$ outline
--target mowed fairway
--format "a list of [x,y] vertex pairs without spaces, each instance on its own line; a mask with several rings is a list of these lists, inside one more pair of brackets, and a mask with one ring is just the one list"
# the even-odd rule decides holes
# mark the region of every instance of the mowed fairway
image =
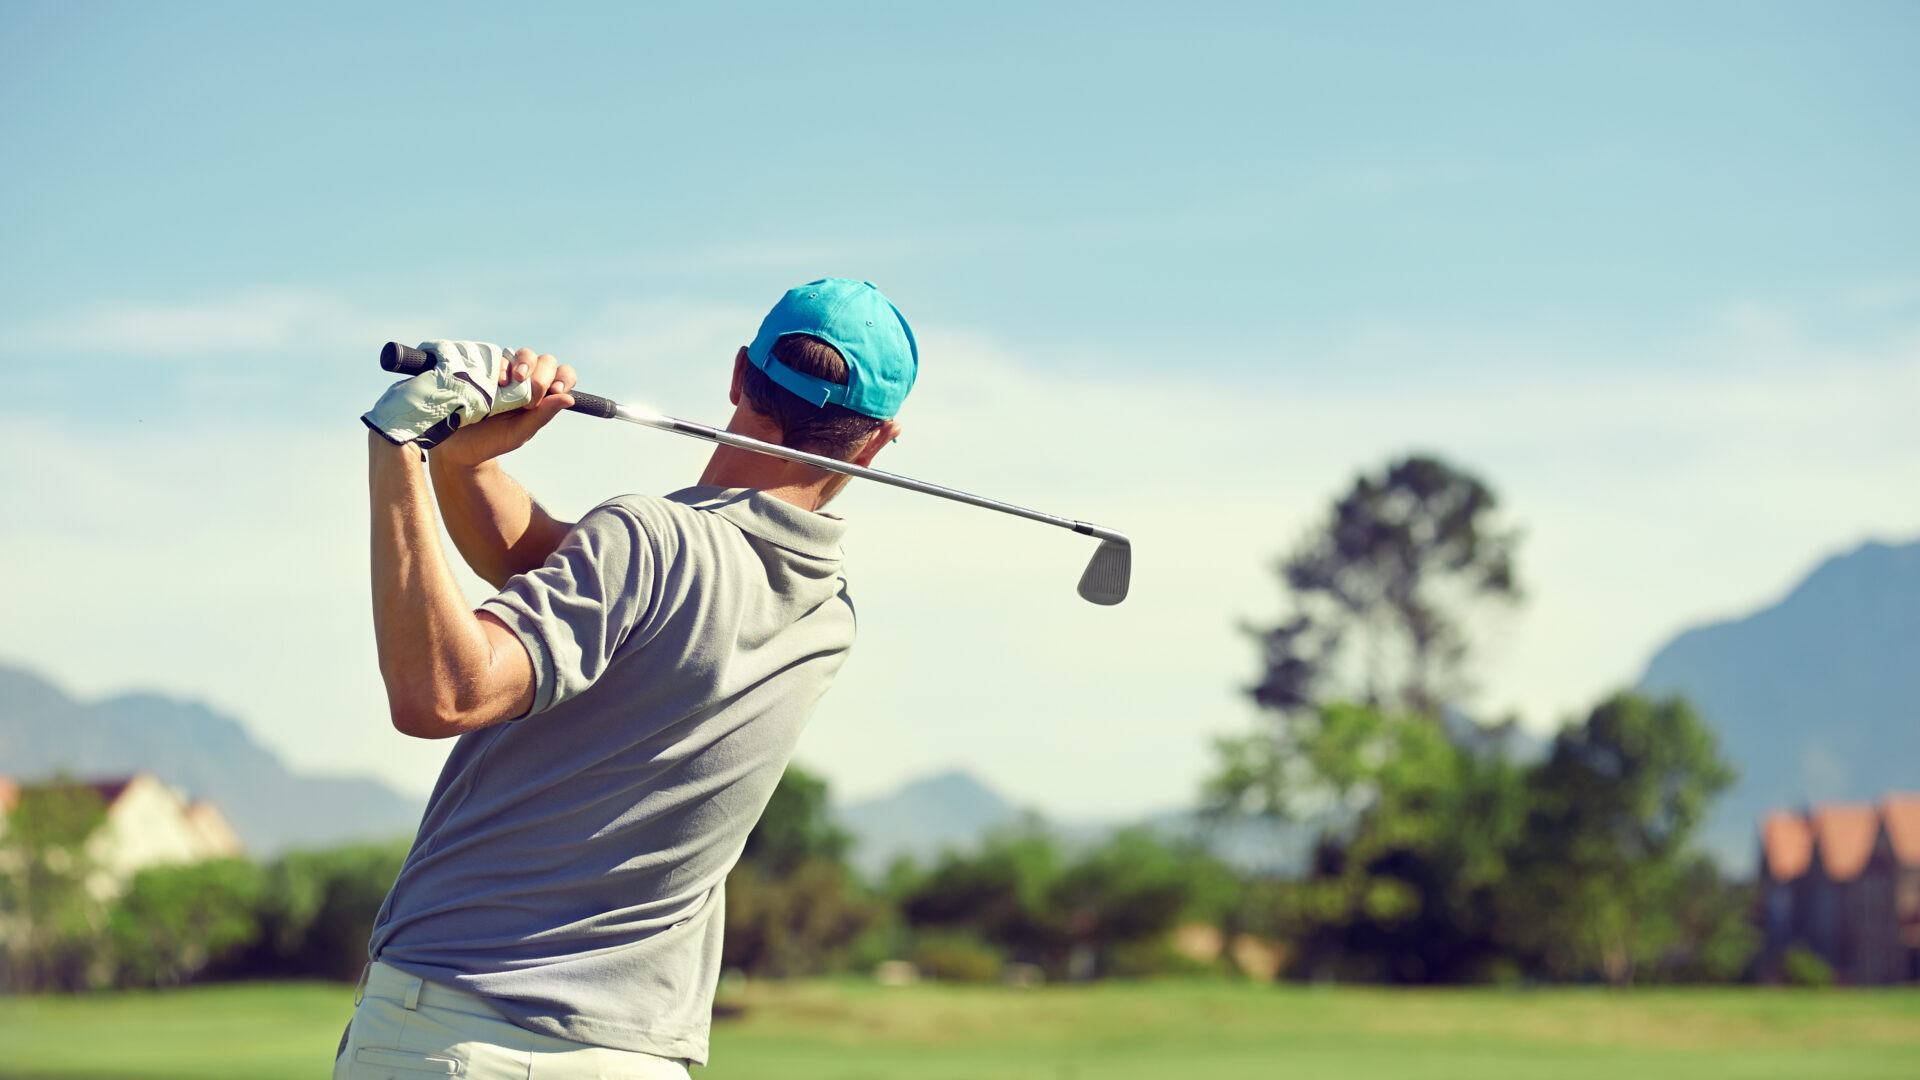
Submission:
[[[1731,1077],[1912,1077],[1920,1074],[1920,991],[1803,993],[1739,989],[1634,991],[1561,990],[1533,992],[1269,988],[1217,982],[1157,982],[1023,990],[933,986],[889,990],[857,981],[757,985],[731,997],[745,1012],[716,1025],[712,1080],[940,1078],[1239,1078],[1332,1075],[1350,1079],[1418,1077],[1604,1077],[1614,1080]],[[166,993],[0,999],[0,1076],[12,1078],[230,1078],[252,1080],[323,1076],[351,1006],[348,986],[256,983]]]

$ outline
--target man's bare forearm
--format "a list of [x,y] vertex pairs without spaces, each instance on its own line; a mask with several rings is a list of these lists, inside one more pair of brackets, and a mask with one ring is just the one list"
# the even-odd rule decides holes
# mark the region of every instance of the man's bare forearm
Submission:
[[501,468],[496,458],[470,464],[435,453],[429,456],[434,492],[448,531],[463,558],[475,573],[498,589],[512,576],[539,567],[557,547],[573,524],[553,517],[537,504],[523,486]]
[[426,478],[414,446],[395,446],[369,432],[372,596],[377,653],[395,727],[409,734],[437,737],[519,715],[531,705],[530,670],[524,650],[503,628],[490,629],[467,605],[448,567],[439,540]]

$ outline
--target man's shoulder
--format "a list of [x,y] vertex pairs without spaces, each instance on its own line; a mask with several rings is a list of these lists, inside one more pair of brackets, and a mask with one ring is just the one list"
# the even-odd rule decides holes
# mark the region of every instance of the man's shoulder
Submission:
[[606,498],[594,507],[590,514],[605,512],[617,514],[643,521],[672,519],[677,511],[690,510],[685,505],[667,497],[641,494],[622,494]]
[[581,526],[641,535],[650,538],[663,555],[684,547],[687,539],[720,531],[731,532],[738,530],[722,517],[710,512],[713,508],[688,495],[693,489],[665,495],[625,494],[607,498],[591,510],[581,521]]
[[713,507],[690,495],[697,489],[687,489],[664,496],[640,494],[622,494],[605,499],[591,510],[588,516],[607,514],[638,522],[643,528],[658,528],[683,531],[694,528],[710,527],[715,517],[709,512]]
[[693,486],[664,496],[624,495],[603,501],[587,518],[601,518],[607,527],[621,527],[651,535],[662,548],[700,547],[726,556],[807,560],[838,565],[845,523],[840,519],[799,508],[757,490]]
[[622,494],[605,499],[586,514],[576,527],[593,532],[627,536],[635,540],[648,540],[663,555],[682,546],[682,538],[703,527],[702,516],[692,507],[668,497],[639,494]]

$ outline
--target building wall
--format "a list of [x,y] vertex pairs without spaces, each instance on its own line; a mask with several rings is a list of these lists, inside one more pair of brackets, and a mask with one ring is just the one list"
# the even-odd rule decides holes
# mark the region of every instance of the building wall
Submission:
[[1808,931],[1805,943],[1834,969],[1837,976],[1844,977],[1851,964],[1853,953],[1848,915],[1850,887],[1847,883],[1836,882],[1826,877],[1816,858],[1814,868],[1807,873]]
[[1857,985],[1878,985],[1896,981],[1901,967],[1893,906],[1893,869],[1890,864],[1870,865],[1853,884],[1848,921],[1852,930],[1853,948],[1848,969],[1844,973],[1845,981]]
[[1897,924],[1897,946],[1905,969],[1900,981],[1920,982],[1920,866],[1900,867],[1895,875],[1894,896],[1895,917]]
[[1757,964],[1761,979],[1772,981],[1781,977],[1781,966],[1787,951],[1797,945],[1811,947],[1813,942],[1812,897],[1815,883],[1812,872],[1806,872],[1793,879],[1781,881],[1763,871],[1759,891],[1763,948]]
[[245,850],[242,840],[225,817],[212,803],[199,801],[190,805],[186,811],[187,818],[199,836],[204,858],[241,856]]
[[[1883,817],[1877,824],[1872,847],[1862,865],[1856,857],[1845,858],[1841,870],[1854,876],[1839,882],[1828,875],[1828,861],[1817,839],[1807,869],[1793,880],[1781,881],[1772,876],[1772,865],[1763,842],[1756,917],[1764,940],[1756,969],[1763,982],[1780,979],[1785,953],[1797,945],[1806,947],[1828,962],[1839,981],[1858,986],[1920,981],[1920,865],[1903,865]],[[1799,864],[1790,847],[1784,853],[1785,866]]]
[[88,887],[103,898],[119,891],[139,870],[158,865],[191,863],[207,859],[239,854],[238,842],[224,843],[218,830],[224,826],[224,818],[215,823],[197,821],[180,798],[151,774],[140,774],[132,780],[108,809],[105,822],[87,841],[88,855],[98,869]]

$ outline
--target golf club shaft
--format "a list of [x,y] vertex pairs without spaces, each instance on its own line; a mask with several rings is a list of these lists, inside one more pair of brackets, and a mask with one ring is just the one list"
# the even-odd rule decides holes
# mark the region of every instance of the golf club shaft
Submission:
[[719,444],[813,466],[834,472],[959,502],[1065,528],[1075,532],[1104,539],[1125,539],[1123,535],[1090,524],[1037,511],[916,479],[762,441],[720,429],[650,412],[627,405],[615,405],[613,417],[654,429],[681,434]]
[[[779,458],[1060,527],[1104,540],[1127,542],[1125,535],[1105,528],[895,474],[746,437],[731,432],[651,412],[595,395],[569,389],[576,402],[570,409],[603,418],[613,418],[722,445]],[[431,368],[436,360],[427,352],[391,342],[384,347],[381,359],[383,369],[405,375],[417,374]]]

